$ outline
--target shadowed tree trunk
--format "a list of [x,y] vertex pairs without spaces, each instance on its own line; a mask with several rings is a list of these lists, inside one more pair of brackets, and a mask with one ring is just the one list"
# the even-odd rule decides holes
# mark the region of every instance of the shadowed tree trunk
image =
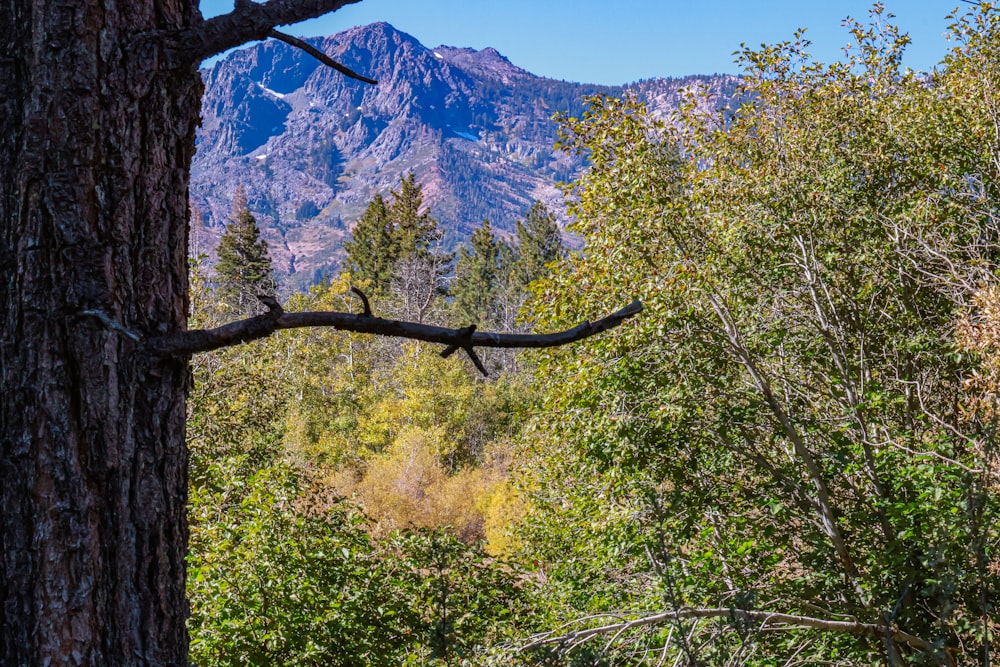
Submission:
[[0,5],[0,105],[0,300],[3,334],[0,346],[0,604],[0,665],[186,665],[187,645],[184,579],[186,539],[186,455],[184,441],[186,359],[143,355],[125,329],[141,337],[184,329],[187,305],[186,249],[187,187],[202,88],[195,61],[165,68],[165,52],[154,33],[191,25],[195,11],[190,1],[85,2],[81,0],[9,0]]

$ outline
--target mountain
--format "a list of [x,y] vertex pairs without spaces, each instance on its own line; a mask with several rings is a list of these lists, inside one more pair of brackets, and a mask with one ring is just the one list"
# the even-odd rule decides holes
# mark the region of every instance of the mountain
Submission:
[[[413,171],[423,185],[425,201],[444,230],[447,245],[462,241],[486,218],[501,232],[509,232],[537,198],[559,211],[562,199],[555,183],[571,178],[583,165],[581,158],[553,150],[557,129],[551,117],[558,111],[583,112],[585,96],[600,93],[620,95],[626,88],[573,83],[538,77],[516,66],[492,48],[480,50],[442,46],[430,49],[384,22],[306,41],[351,69],[379,81],[376,87],[344,77],[300,50],[273,40],[233,53],[204,72],[203,122],[192,172],[191,199],[206,223],[192,225],[192,251],[211,251],[230,211],[233,193],[241,182],[270,247],[276,269],[294,286],[310,285],[320,274],[334,270],[342,256],[341,243],[374,194],[397,186],[401,176]],[[680,89],[701,84],[711,105],[731,98],[738,81],[732,76],[648,80],[631,86],[661,113],[676,106]]]

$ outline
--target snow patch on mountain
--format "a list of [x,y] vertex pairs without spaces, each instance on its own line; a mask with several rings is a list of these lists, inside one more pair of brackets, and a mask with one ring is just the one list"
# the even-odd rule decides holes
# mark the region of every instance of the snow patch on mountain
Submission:
[[267,87],[260,83],[257,83],[257,86],[263,91],[278,99],[285,99],[286,95],[278,92]]

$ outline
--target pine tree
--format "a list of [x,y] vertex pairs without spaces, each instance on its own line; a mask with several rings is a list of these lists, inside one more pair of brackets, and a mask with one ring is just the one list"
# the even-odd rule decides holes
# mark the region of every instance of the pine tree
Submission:
[[389,210],[381,194],[376,194],[368,206],[364,214],[352,231],[352,238],[343,244],[347,255],[346,266],[354,281],[367,283],[369,291],[374,295],[381,295],[387,293],[399,255],[399,247]]
[[442,236],[436,220],[431,217],[429,211],[423,210],[422,185],[416,182],[412,171],[408,176],[401,178],[400,189],[392,191],[392,202],[389,207],[389,215],[395,227],[395,233],[398,240],[399,254],[401,260],[415,255],[419,259],[429,259],[433,247],[440,242]]
[[[401,179],[399,190],[391,190],[391,201],[387,203],[381,194],[376,194],[362,218],[354,228],[351,239],[344,244],[347,255],[346,266],[355,282],[366,282],[373,296],[387,296],[396,283],[406,283],[401,287],[409,295],[408,300],[420,301],[419,313],[427,312],[428,301],[441,291],[440,286],[455,256],[440,249],[442,236],[437,222],[423,206],[422,189],[412,173]],[[418,291],[422,296],[414,296]]]
[[516,287],[523,291],[527,285],[545,275],[547,264],[557,259],[564,249],[555,217],[542,202],[536,200],[523,221],[518,221],[516,227],[518,256],[510,276]]
[[451,291],[456,320],[467,324],[472,323],[477,324],[488,321],[492,318],[504,268],[501,264],[501,259],[513,256],[508,245],[494,236],[489,221],[485,220],[482,226],[476,229],[470,237],[469,248],[461,248],[455,270],[455,276]]
[[274,295],[276,286],[266,241],[260,237],[260,231],[253,215],[244,207],[226,227],[221,237],[217,252],[218,260],[216,267],[218,294],[223,302],[240,313],[248,313],[258,308],[257,294]]

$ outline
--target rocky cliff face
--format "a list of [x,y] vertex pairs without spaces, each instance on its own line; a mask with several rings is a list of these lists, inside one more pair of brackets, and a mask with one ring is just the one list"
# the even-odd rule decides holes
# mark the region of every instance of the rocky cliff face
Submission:
[[[582,112],[584,96],[601,92],[619,95],[624,89],[564,82],[537,77],[515,66],[493,49],[426,48],[412,37],[380,22],[309,42],[353,70],[379,80],[377,87],[350,80],[296,49],[272,40],[234,53],[203,74],[205,79],[204,116],[192,178],[192,198],[206,221],[192,230],[192,252],[210,252],[230,211],[232,195],[241,182],[268,241],[276,267],[291,285],[303,286],[337,267],[344,237],[374,194],[395,187],[401,176],[413,171],[424,186],[425,201],[444,229],[448,244],[462,240],[487,217],[499,231],[509,231],[537,198],[557,210],[561,207],[556,182],[568,179],[583,166],[579,159],[553,150],[557,130],[550,117],[558,111]],[[681,79],[636,83],[638,93],[663,111],[676,104],[678,90],[691,82]],[[714,98],[730,97],[737,81],[731,77],[703,77]]]

